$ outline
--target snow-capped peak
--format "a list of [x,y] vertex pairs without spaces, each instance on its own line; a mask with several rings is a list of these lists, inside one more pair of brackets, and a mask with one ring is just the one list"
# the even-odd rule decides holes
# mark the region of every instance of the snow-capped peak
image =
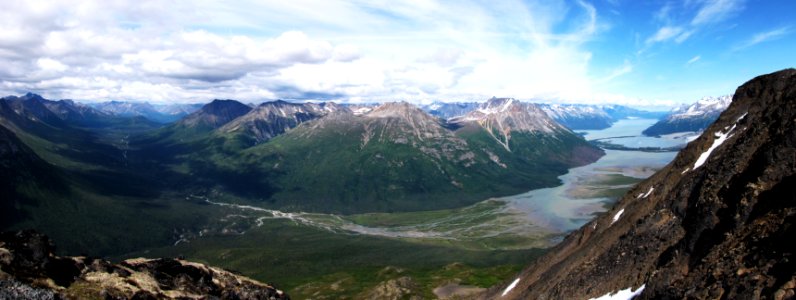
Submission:
[[728,107],[732,100],[733,95],[725,95],[718,97],[704,97],[691,105],[683,105],[673,110],[669,118],[672,119],[677,119],[699,117],[711,114],[717,114],[722,112]]

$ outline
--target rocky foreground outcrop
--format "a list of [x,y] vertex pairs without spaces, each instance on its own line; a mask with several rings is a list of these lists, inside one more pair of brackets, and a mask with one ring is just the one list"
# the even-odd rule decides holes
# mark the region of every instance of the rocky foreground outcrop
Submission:
[[0,233],[0,299],[290,299],[287,295],[271,286],[224,270],[178,259],[132,259],[116,264],[100,259],[83,257],[62,257],[54,255],[54,246],[46,236],[32,231]]
[[487,299],[587,299],[620,293],[628,300],[636,294],[636,299],[793,299],[796,285],[796,130],[796,70],[789,69],[753,79],[737,89],[731,105],[698,139],[688,145],[668,166],[635,187],[609,211],[568,236],[564,241],[518,275],[480,297]]

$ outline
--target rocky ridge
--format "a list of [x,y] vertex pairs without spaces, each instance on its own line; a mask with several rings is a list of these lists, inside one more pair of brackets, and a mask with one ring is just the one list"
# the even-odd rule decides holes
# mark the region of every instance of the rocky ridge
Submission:
[[328,114],[340,111],[348,111],[348,109],[331,102],[323,103],[294,103],[278,100],[279,101],[264,102],[246,114],[229,122],[218,130],[222,132],[229,133],[237,132],[252,136],[257,143],[265,142],[272,138],[282,134],[302,123],[319,118]]
[[565,240],[514,278],[482,295],[482,299],[588,299],[620,292],[629,298],[646,299],[793,299],[796,279],[792,242],[796,237],[793,226],[796,216],[796,68],[758,77],[739,87],[729,108],[697,139],[680,152],[672,163],[631,190],[609,211],[568,236]]
[[99,258],[79,257],[63,257],[54,255],[54,246],[46,236],[30,231],[0,233],[0,299],[201,299],[290,299],[288,295],[272,286],[220,269],[179,259],[130,259],[115,265]]

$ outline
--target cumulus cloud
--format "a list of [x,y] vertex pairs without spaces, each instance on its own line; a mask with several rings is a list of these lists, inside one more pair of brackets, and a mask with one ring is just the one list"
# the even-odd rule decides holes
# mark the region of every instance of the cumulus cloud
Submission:
[[[480,100],[493,95],[527,98],[585,99],[596,93],[594,84],[628,73],[633,67],[624,64],[612,77],[591,77],[589,67],[593,54],[584,47],[602,30],[597,9],[590,2],[504,1],[497,3],[464,1],[453,4],[436,1],[404,1],[384,3],[355,0],[327,1],[318,0],[217,2],[208,0],[163,2],[154,0],[76,1],[0,1],[0,92],[7,94],[34,91],[50,97],[95,100],[205,101],[214,98],[233,98],[250,101],[280,98],[307,99],[330,99],[346,101],[428,100]],[[662,32],[661,40],[678,39]]]

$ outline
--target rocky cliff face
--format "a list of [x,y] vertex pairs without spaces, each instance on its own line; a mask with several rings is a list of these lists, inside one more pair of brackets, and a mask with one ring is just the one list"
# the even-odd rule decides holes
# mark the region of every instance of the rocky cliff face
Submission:
[[230,272],[200,264],[177,259],[133,259],[124,261],[119,264],[112,264],[102,259],[82,257],[60,257],[53,254],[54,247],[47,237],[31,231],[0,233],[0,299],[207,299],[290,299],[287,295],[271,286]]
[[528,299],[587,299],[619,292],[626,296],[637,295],[637,299],[793,299],[796,282],[796,264],[794,258],[796,235],[793,224],[796,218],[796,70],[789,69],[753,79],[739,88],[729,108],[697,139],[680,152],[672,163],[633,189],[618,202],[613,209],[568,236],[560,245],[503,285],[491,289],[483,298]]

